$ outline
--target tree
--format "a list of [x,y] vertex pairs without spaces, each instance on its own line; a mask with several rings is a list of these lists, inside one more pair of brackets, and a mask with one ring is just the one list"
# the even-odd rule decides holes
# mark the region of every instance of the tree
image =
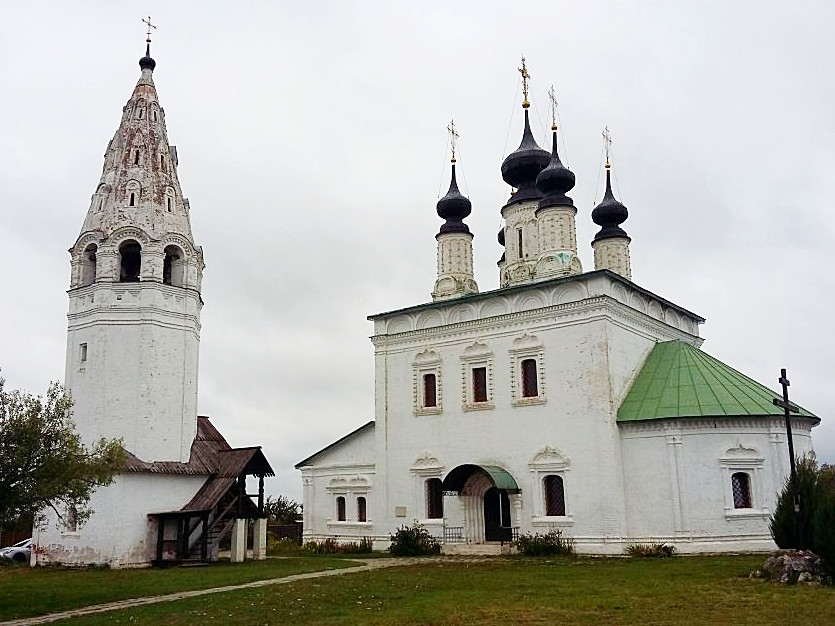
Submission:
[[124,465],[126,456],[121,440],[109,440],[101,439],[88,448],[83,445],[71,418],[72,400],[59,383],[52,383],[43,399],[18,390],[6,392],[4,388],[5,379],[0,378],[0,526],[9,528],[22,516],[32,516],[36,523],[42,521],[45,510],[50,507],[63,519],[62,511],[72,511],[78,524],[83,523],[92,513],[87,506],[91,496],[97,487],[110,484]]
[[269,496],[265,499],[264,506],[265,514],[278,524],[291,524],[296,522],[302,508],[300,504],[293,500],[284,496],[280,495],[276,497]]

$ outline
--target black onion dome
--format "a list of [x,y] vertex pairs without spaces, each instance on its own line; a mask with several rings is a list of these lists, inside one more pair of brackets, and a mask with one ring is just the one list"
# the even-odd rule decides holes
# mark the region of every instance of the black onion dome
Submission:
[[551,158],[548,152],[539,147],[534,138],[530,129],[528,108],[524,110],[525,119],[523,135],[520,147],[506,157],[501,166],[501,171],[504,181],[518,190],[510,201],[516,201],[542,197],[535,185],[537,176],[549,163]]
[[461,221],[471,213],[471,204],[470,200],[460,193],[457,184],[455,169],[455,165],[453,162],[450,187],[446,195],[437,202],[436,208],[438,215],[446,221],[440,228],[440,233],[455,232],[470,233],[469,228]]
[[611,186],[611,171],[607,168],[606,191],[603,200],[595,208],[592,212],[592,220],[597,224],[601,226],[601,230],[594,236],[594,241],[607,238],[618,237],[628,237],[626,232],[620,228],[620,224],[624,222],[628,216],[628,211],[626,207],[614,198]]
[[573,200],[564,194],[575,186],[575,175],[561,163],[558,153],[557,129],[553,129],[553,144],[550,162],[538,175],[536,181],[536,186],[545,196],[539,203],[539,208],[556,205],[573,205]]
[[139,65],[142,70],[148,69],[152,71],[155,69],[156,63],[154,59],[150,55],[150,43],[148,43],[146,47],[146,52],[144,57],[139,60]]
[[505,234],[505,230],[503,226],[498,232],[497,237],[498,242],[501,246],[505,246],[506,245]]

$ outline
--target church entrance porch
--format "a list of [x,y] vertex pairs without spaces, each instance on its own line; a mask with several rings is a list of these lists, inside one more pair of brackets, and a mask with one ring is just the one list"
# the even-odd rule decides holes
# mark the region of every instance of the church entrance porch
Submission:
[[514,502],[518,504],[521,491],[512,475],[499,466],[465,464],[454,468],[444,479],[442,485],[444,496],[457,498],[463,510],[463,527],[444,526],[444,553],[461,553],[461,545],[474,546],[495,543],[501,546],[514,540],[518,534],[518,524],[514,524],[512,511]]

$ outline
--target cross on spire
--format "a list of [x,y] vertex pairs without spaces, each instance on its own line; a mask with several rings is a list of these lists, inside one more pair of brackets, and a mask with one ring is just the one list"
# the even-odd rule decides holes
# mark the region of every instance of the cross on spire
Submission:
[[558,103],[556,99],[555,92],[553,84],[552,84],[548,92],[551,107],[552,123],[552,130],[557,130],[556,117],[556,112]]
[[456,161],[456,157],[457,141],[459,137],[459,133],[458,133],[453,120],[452,119],[447,127],[450,139],[451,151],[452,156],[450,161],[454,164]]
[[517,70],[521,72],[523,83],[523,94],[524,98],[523,103],[523,108],[529,108],[530,104],[528,100],[528,80],[530,79],[530,75],[527,69],[526,65],[526,61],[524,55],[523,55],[521,60],[522,66]]
[[610,132],[607,125],[605,126],[602,135],[604,142],[604,146],[606,157],[606,161],[605,166],[607,170],[611,167],[610,162],[610,157],[612,140]]
[[146,42],[149,43],[151,42],[151,29],[156,29],[158,26],[151,24],[151,17],[149,14],[147,20],[143,18],[141,21],[146,24],[148,28],[147,33],[147,37]]

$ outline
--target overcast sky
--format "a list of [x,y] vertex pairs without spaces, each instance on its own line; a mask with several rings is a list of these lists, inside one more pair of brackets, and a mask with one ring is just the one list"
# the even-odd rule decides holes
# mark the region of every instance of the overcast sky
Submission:
[[277,474],[267,491],[302,498],[295,463],[374,417],[372,327],[365,316],[429,301],[436,273],[437,198],[448,186],[447,124],[453,117],[460,132],[459,184],[471,200],[476,279],[482,292],[498,287],[500,209],[510,192],[500,175],[501,160],[521,139],[519,59],[524,52],[531,75],[532,123],[539,145],[550,146],[547,90],[552,83],[558,96],[564,161],[576,173],[577,240],[584,269],[593,270],[591,210],[602,194],[601,128],[611,128],[616,193],[629,209],[633,279],[637,284],[705,317],[703,350],[774,389],[781,366],[788,369],[793,399],[823,418],[813,437],[820,459],[835,462],[833,218],[835,7],[832,2],[409,2],[6,2],[0,19],[0,295],[0,366],[8,386],[43,393],[50,380],[63,380],[70,255],[101,172],[104,152],[138,77],[145,35],[141,18],[150,12],[158,28],[153,37],[154,76],[172,144],[178,146],[180,183],[190,202],[194,237],[205,251],[199,404],[234,446],[261,444]]

